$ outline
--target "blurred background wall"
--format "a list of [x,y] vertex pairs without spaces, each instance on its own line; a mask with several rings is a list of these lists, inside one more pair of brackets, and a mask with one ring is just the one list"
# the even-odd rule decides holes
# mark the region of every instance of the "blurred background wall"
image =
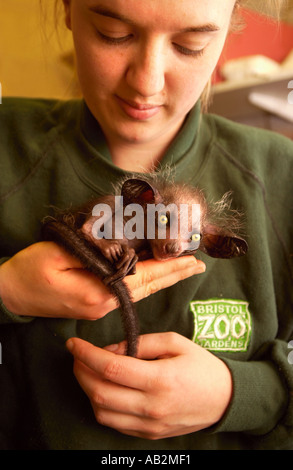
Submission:
[[45,7],[42,11],[40,0],[0,0],[0,81],[2,85],[2,96],[31,96],[67,98],[76,95],[76,84],[73,66],[72,45],[71,35],[62,24],[61,18],[57,36],[56,32],[53,6],[54,0],[42,0]]

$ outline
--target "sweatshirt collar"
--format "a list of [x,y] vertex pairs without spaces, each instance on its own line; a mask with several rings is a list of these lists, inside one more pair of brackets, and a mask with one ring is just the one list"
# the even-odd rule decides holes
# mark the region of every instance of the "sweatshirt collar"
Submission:
[[[170,165],[170,164],[175,165],[190,149],[194,143],[194,140],[197,133],[196,130],[198,129],[200,120],[200,103],[198,102],[193,109],[189,112],[181,129],[174,140],[173,140],[161,162],[161,166]],[[112,163],[109,149],[106,140],[99,124],[92,114],[85,102],[83,100],[81,119],[81,130],[83,134],[92,147],[102,155],[110,162]]]
[[[113,164],[108,146],[106,140],[99,124],[92,114],[83,99],[81,102],[79,125],[79,134],[78,153],[72,152],[70,158],[76,171],[84,182],[98,192],[109,192],[113,185],[126,176],[131,174]],[[159,171],[172,168],[172,175],[175,180],[189,180],[195,173],[200,166],[203,158],[203,153],[201,149],[199,134],[201,122],[201,114],[200,103],[198,102],[193,109],[189,112],[181,129],[169,147],[160,163]],[[70,132],[74,132],[73,128]]]

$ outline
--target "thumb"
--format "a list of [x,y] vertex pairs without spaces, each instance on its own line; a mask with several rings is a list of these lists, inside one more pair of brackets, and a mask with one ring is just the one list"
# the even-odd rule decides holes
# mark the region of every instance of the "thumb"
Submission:
[[162,333],[156,333],[143,335],[139,337],[138,355],[137,356],[138,358],[146,360],[159,359],[170,358],[176,356],[183,355],[189,351],[190,347],[193,343],[188,339],[177,333],[173,332],[166,332]]

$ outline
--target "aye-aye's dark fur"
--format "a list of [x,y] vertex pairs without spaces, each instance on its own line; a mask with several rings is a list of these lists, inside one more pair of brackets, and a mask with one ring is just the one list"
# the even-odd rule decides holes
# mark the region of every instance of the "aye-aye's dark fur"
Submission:
[[[129,178],[121,185],[121,192],[124,208],[130,204],[139,204],[143,209],[144,215],[149,204],[173,204],[178,207],[182,204],[200,204],[200,220],[194,228],[189,226],[188,236],[193,236],[196,243],[190,244],[191,239],[181,236],[171,239],[169,230],[170,220],[165,216],[161,219],[158,214],[156,221],[156,234],[154,239],[148,240],[146,236],[142,239],[129,239],[124,236],[118,239],[97,239],[93,234],[93,225],[100,218],[92,213],[94,206],[103,203],[109,205],[113,214],[111,222],[115,221],[115,197],[111,195],[94,200],[81,210],[74,212],[61,213],[54,218],[49,217],[45,219],[42,234],[43,240],[54,241],[62,246],[81,261],[83,267],[99,277],[108,287],[116,299],[121,311],[127,344],[127,355],[136,356],[139,331],[137,315],[130,293],[123,279],[126,275],[135,273],[135,264],[139,260],[153,257],[160,260],[194,253],[199,249],[210,256],[218,258],[231,258],[244,255],[247,250],[247,242],[236,234],[239,220],[237,216],[230,210],[229,197],[225,196],[221,201],[210,208],[205,199],[202,192],[195,188],[183,185],[145,178]],[[159,237],[160,219],[166,227],[165,238]],[[124,227],[129,218],[124,217],[123,221]],[[143,224],[148,218],[144,216]]]

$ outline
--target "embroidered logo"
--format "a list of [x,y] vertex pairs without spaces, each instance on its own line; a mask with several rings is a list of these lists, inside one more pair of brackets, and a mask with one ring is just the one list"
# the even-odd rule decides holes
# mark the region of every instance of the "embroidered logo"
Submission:
[[229,351],[234,352],[247,351],[251,330],[251,316],[248,307],[248,302],[239,300],[223,299],[212,299],[204,301],[194,301],[190,302],[190,308],[194,316],[194,334],[192,340],[201,346],[212,351]]

